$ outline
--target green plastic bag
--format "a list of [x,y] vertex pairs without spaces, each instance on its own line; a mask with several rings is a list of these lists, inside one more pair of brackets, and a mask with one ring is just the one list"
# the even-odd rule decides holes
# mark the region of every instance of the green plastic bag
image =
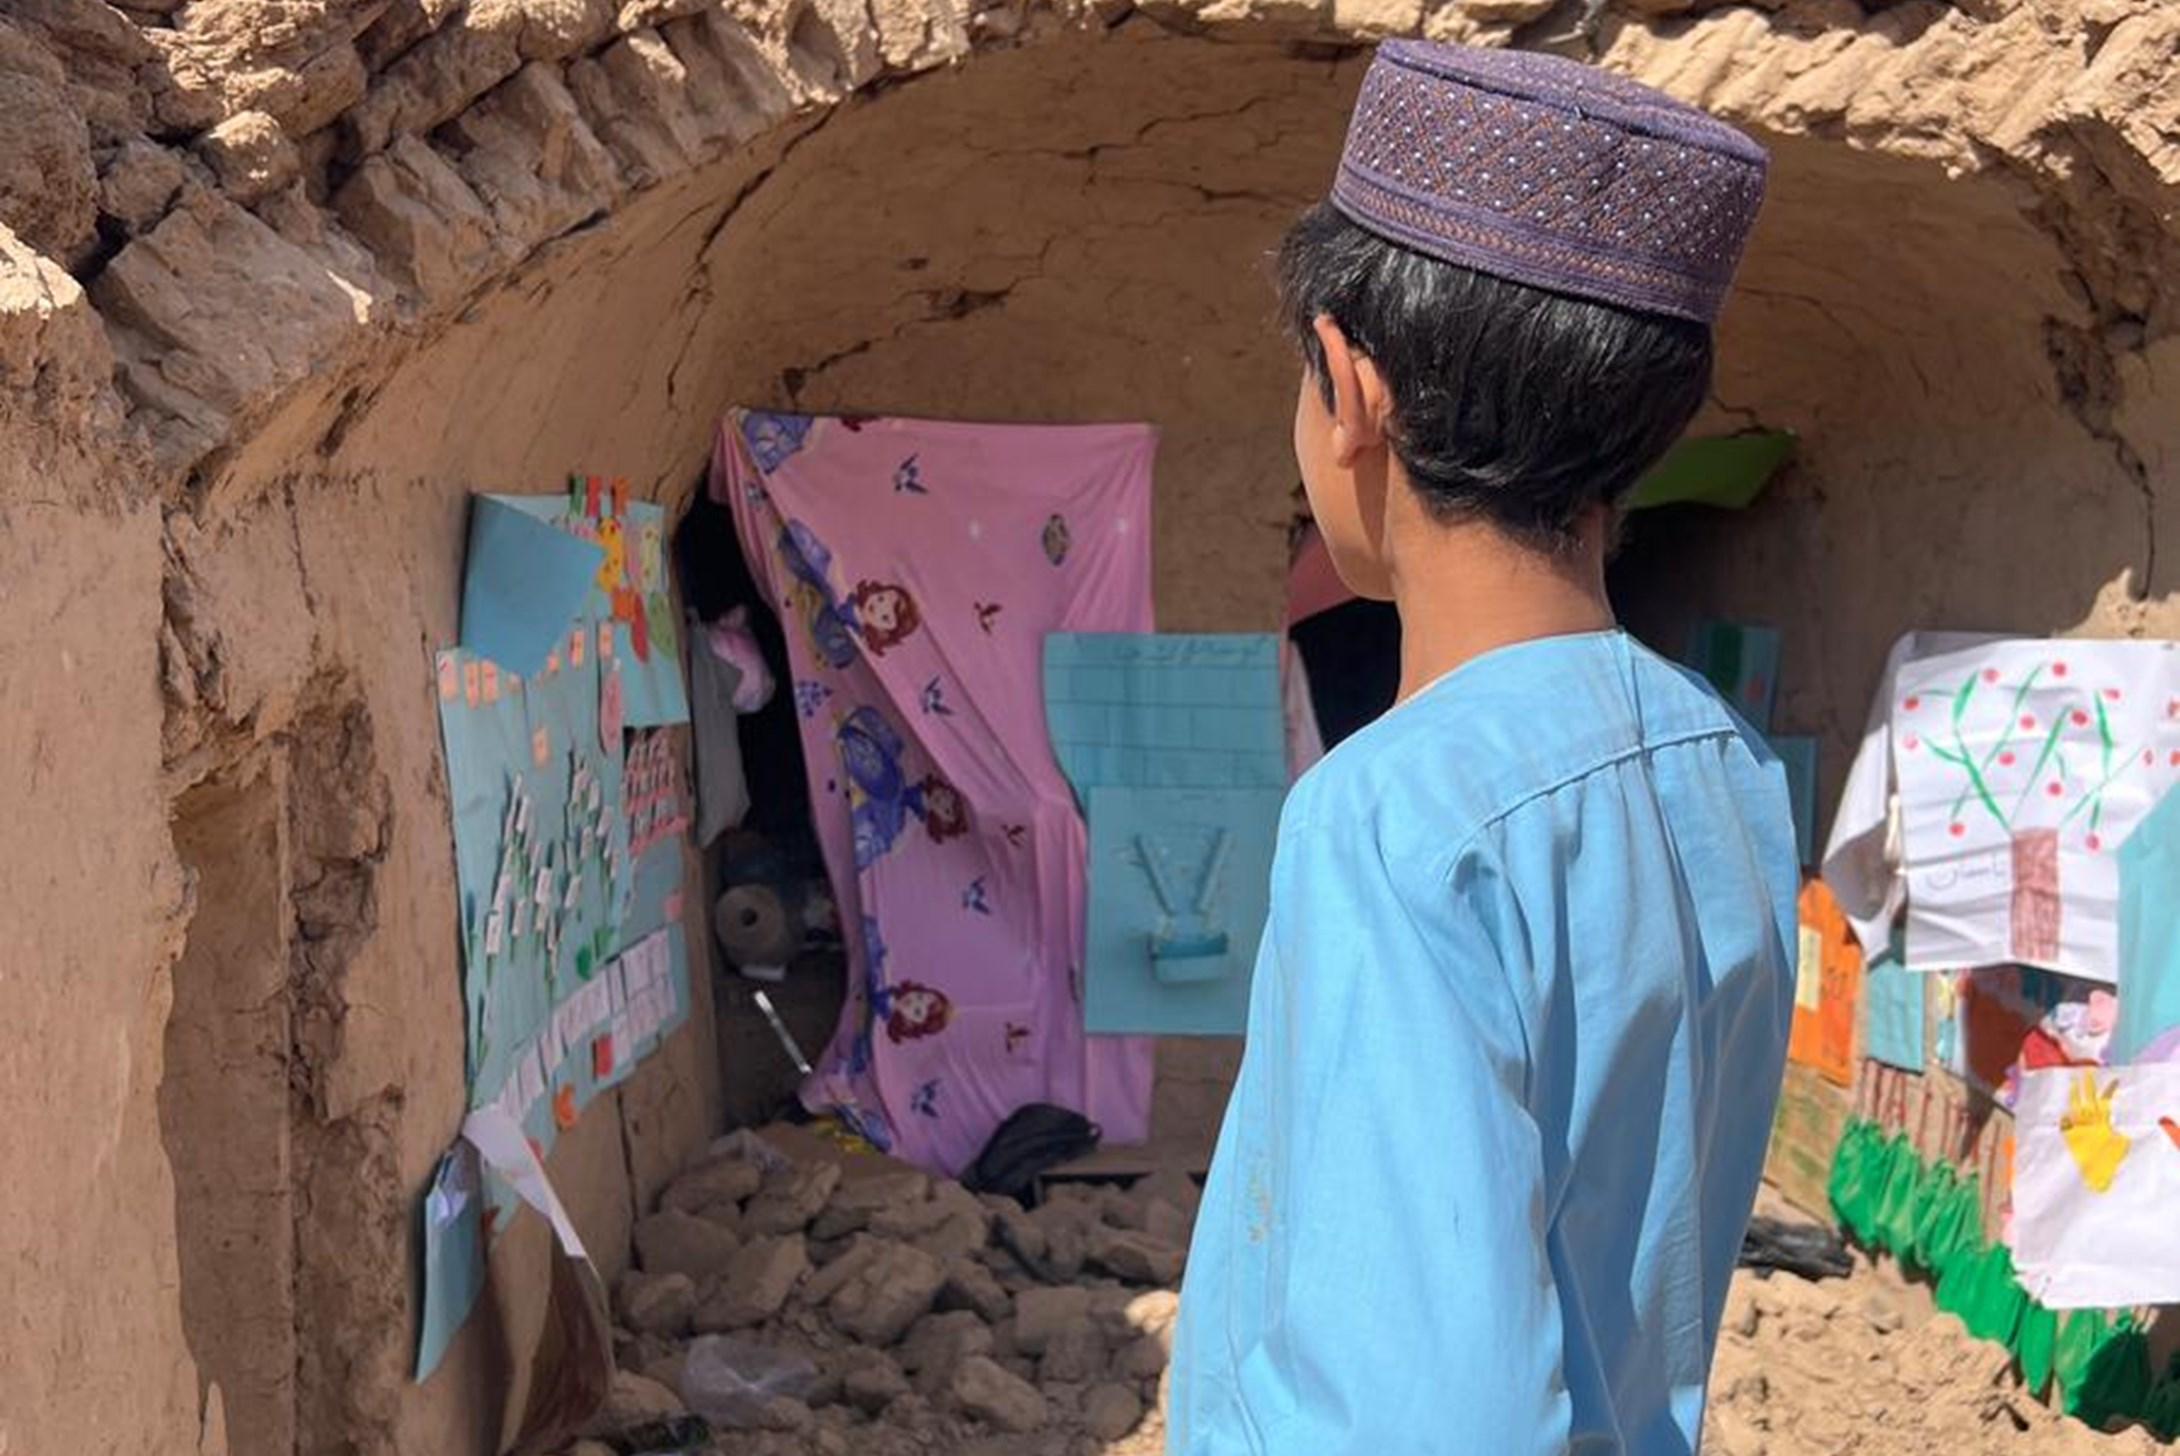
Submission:
[[2143,1411],[2143,1421],[2160,1440],[2169,1442],[2180,1438],[2180,1355],[2176,1355],[2170,1364],[2163,1379],[2151,1390]]
[[1920,1155],[1903,1131],[1891,1140],[1893,1148],[1883,1192],[1875,1214],[1873,1236],[1877,1246],[1896,1255],[1913,1244],[1915,1204],[1925,1177],[1925,1168]]
[[2131,1313],[2123,1313],[2088,1361],[2073,1412],[2092,1429],[2101,1429],[2114,1417],[2134,1419],[2142,1414],[2151,1390],[2147,1341]]
[[2054,1351],[2054,1371],[2062,1410],[2069,1414],[2079,1414],[2079,1403],[2085,1378],[2091,1361],[2110,1333],[2109,1319],[2101,1310],[2086,1309],[2077,1311],[2066,1320],[2059,1334]]
[[2026,1299],[2015,1278],[2010,1251],[2000,1245],[1988,1246],[1975,1261],[1960,1314],[1971,1334],[2011,1349]]
[[1835,1215],[1846,1232],[1858,1242],[1866,1241],[1866,1213],[1870,1197],[1871,1162],[1878,1131],[1872,1123],[1859,1118],[1850,1122],[1844,1130],[1836,1148],[1828,1182],[1828,1195]]
[[2041,1400],[2052,1376],[2058,1328],[2057,1314],[2032,1300],[2025,1300],[2014,1342],[2014,1351],[2027,1392]]
[[1953,1198],[1958,1186],[1958,1175],[1951,1165],[1941,1160],[1931,1165],[1923,1181],[1917,1201],[1911,1238],[1901,1253],[1902,1263],[1922,1273],[1930,1273],[1939,1267],[1936,1259],[1944,1224],[1954,1217]]

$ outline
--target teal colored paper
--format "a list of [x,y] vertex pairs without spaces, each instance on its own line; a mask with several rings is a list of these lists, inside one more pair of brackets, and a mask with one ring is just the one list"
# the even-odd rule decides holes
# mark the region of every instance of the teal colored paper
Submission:
[[[523,681],[497,674],[497,690],[470,704],[469,681],[492,670],[456,650],[440,655],[440,709],[454,827],[472,1108],[498,1101],[564,1001],[580,992],[620,947],[620,915],[629,877],[618,744],[609,748],[600,735],[597,704],[600,684],[596,654],[587,652],[580,666],[564,650],[559,670]],[[554,1056],[517,1098],[516,1114],[532,1134],[549,1144],[553,1133],[549,1095],[574,1078],[578,1108],[594,1090],[581,1056]],[[505,896],[499,894],[503,839],[512,794],[519,788],[528,801],[534,860],[510,874]],[[559,921],[555,954],[537,929],[515,935],[515,907],[525,891],[534,904],[542,868]],[[596,788],[596,807],[570,812],[571,786],[579,774]],[[497,951],[492,949],[491,919],[495,900],[502,909]],[[595,828],[587,846],[580,829],[587,820]]]
[[[1098,1034],[1239,1035],[1245,1028],[1251,977],[1267,915],[1271,864],[1285,792],[1280,788],[1191,788],[1092,787],[1089,794],[1090,851],[1084,1029]],[[1168,960],[1162,973],[1152,947],[1162,932],[1170,947],[1224,937],[1222,953]],[[1145,850],[1160,856],[1175,913],[1168,915],[1143,860]],[[1203,910],[1197,904],[1207,874],[1216,875],[1216,887]]]
[[452,1339],[469,1315],[485,1282],[485,1254],[481,1220],[482,1194],[476,1152],[466,1141],[459,1141],[440,1161],[422,1205],[422,1299],[415,1378],[420,1384],[435,1371]]
[[1278,639],[1273,635],[1056,634],[1048,638],[1043,661],[1049,731],[1061,768],[1084,801],[1093,787],[1285,788],[1288,780],[1278,672]]
[[496,662],[501,668],[528,677],[544,669],[548,656],[572,628],[579,613],[597,592],[595,578],[605,552],[598,546],[541,521],[524,503],[526,498],[479,494],[472,498],[461,607],[461,647],[469,654]]
[[[1136,1033],[1238,1035],[1244,1028],[1250,974],[1264,919],[1270,860],[1288,776],[1278,671],[1279,639],[1272,635],[1056,634],[1047,639],[1044,662],[1047,721],[1059,763],[1086,809],[1090,835],[1088,942],[1084,979],[1085,1029],[1096,1034]],[[1166,916],[1141,862],[1142,841],[1166,853],[1175,894],[1191,901],[1220,831],[1225,832],[1219,924],[1228,944],[1220,956],[1169,961],[1162,980],[1153,965],[1149,939]],[[1169,928],[1177,935],[1204,930],[1185,903]]]
[[1863,993],[1865,1054],[1870,1059],[1908,1072],[1921,1073],[1925,1068],[1925,1024],[1927,984],[1925,974],[1908,970],[1902,962],[1902,946],[1897,936],[1889,952],[1874,959],[1867,965]]
[[1785,770],[1795,825],[1798,859],[1805,868],[1814,864],[1816,851],[1815,838],[1818,798],[1817,788],[1818,744],[1814,737],[1769,737],[1769,745],[1781,761]]
[[2120,872],[2118,1020],[2106,1058],[2111,1065],[2129,1064],[2155,1045],[2161,1056],[2169,1044],[2172,1056],[2180,1056],[2180,923],[2174,911],[2180,888],[2180,793],[2169,792],[2137,825],[2119,852]]
[[1686,663],[1702,674],[1752,728],[1769,734],[1776,695],[1781,643],[1777,629],[1743,624],[1708,621],[1699,624],[1693,633]]
[[[626,727],[637,728],[688,722],[689,710],[682,672],[680,627],[666,575],[666,529],[664,508],[652,502],[628,502],[617,525],[627,590],[646,619],[647,652],[637,653],[632,622],[616,616],[614,599],[594,578],[578,609],[583,620],[592,623],[611,622],[611,659],[622,666]],[[592,551],[593,576],[606,553],[590,541],[601,532],[601,523],[585,517],[569,494],[494,497],[537,520],[547,522]]]

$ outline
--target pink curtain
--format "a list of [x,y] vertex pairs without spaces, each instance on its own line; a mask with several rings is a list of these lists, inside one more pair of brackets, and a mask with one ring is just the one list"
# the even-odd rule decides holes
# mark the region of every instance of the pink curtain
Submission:
[[747,558],[786,625],[816,824],[848,939],[851,993],[839,1027],[802,1095],[813,1111],[836,1111],[893,1154],[950,1174],[967,1166],[1003,1117],[1030,1101],[1079,1109],[1118,1143],[1147,1136],[1152,1061],[1148,1041],[1084,1036],[1079,999],[1085,904],[1085,833],[1049,745],[1042,695],[1043,639],[1054,631],[1150,631],[1149,518],[1154,431],[1145,426],[998,426],[737,413],[721,424],[709,487],[733,511]]

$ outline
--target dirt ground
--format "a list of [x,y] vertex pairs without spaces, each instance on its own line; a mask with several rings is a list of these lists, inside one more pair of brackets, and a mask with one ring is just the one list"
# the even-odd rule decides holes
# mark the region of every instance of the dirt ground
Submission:
[[1761,1281],[1745,1270],[1737,1273],[1714,1366],[1704,1456],[1847,1456],[1851,1453],[1965,1456],[2126,1456],[2167,1450],[2141,1430],[2102,1435],[2023,1393],[2000,1347],[1971,1338],[1954,1317],[1935,1311],[1927,1290],[1858,1255],[1852,1277],[1812,1283],[1782,1273]]

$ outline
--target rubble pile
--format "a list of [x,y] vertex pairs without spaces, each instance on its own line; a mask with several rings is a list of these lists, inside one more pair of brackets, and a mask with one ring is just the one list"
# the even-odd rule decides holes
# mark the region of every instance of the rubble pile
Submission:
[[901,1456],[927,1452],[1075,1456],[1160,1450],[1162,1395],[1181,1274],[1200,1191],[1185,1175],[1159,1174],[1125,1188],[1061,1184],[1034,1210],[876,1157],[788,1159],[747,1136],[685,1170],[634,1230],[635,1264],[613,1289],[617,1373],[611,1402],[567,1456],[621,1456],[662,1450],[715,1452],[727,1456]]

